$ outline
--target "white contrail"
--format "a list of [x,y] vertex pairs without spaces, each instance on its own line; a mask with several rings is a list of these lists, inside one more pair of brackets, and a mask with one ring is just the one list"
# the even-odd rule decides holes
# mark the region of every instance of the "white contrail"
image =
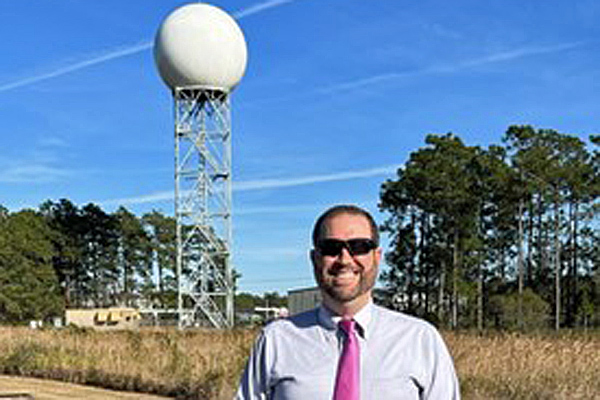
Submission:
[[146,42],[132,46],[112,51],[106,54],[75,63],[55,70],[19,80],[6,84],[0,85],[0,92],[1,92],[25,86],[45,80],[57,77],[79,70],[129,55],[138,53],[152,47],[152,42]]
[[[309,185],[335,181],[342,181],[369,177],[387,175],[395,173],[398,167],[396,164],[392,166],[385,166],[361,170],[319,175],[313,175],[302,177],[290,178],[267,179],[236,182],[233,183],[233,190],[237,192],[242,191],[246,191],[283,188],[288,187]],[[174,197],[173,191],[162,191],[145,195],[126,198],[105,200],[96,202],[102,205],[128,205],[160,202],[165,201],[172,201]]]
[[585,42],[570,42],[547,46],[525,47],[513,50],[496,53],[482,57],[447,65],[441,65],[424,68],[419,70],[404,72],[394,72],[375,75],[333,85],[315,90],[321,94],[331,94],[340,92],[354,90],[363,87],[403,78],[426,75],[444,73],[453,73],[465,69],[490,64],[509,61],[522,58],[538,55],[556,53],[576,48],[585,44]]
[[[141,52],[149,49],[153,47],[153,41],[144,41],[144,42],[131,46],[114,50],[109,50],[106,54],[88,59],[47,72],[3,84],[0,84],[0,92],[4,92],[10,90],[30,85],[42,81],[54,78],[92,66]],[[264,2],[253,5],[232,14],[238,20],[251,15],[257,14],[268,9],[274,8],[298,0],[269,0]]]
[[346,91],[354,90],[363,87],[381,83],[386,81],[395,80],[404,77],[423,74],[423,70],[417,72],[399,73],[386,73],[341,83],[332,85],[321,89],[316,90],[321,94],[329,94]]
[[237,12],[232,13],[235,19],[240,19],[263,11],[271,8],[278,7],[285,4],[290,3],[297,0],[270,0],[246,8]]
[[521,58],[544,54],[548,54],[560,52],[573,49],[585,45],[586,43],[582,41],[577,42],[572,42],[556,44],[557,45],[544,46],[526,47],[493,54],[458,64],[459,69],[476,66],[495,63],[508,61]]
[[258,190],[296,186],[308,185],[334,181],[339,181],[390,174],[396,171],[399,166],[387,166],[357,171],[352,171],[321,175],[315,175],[297,178],[281,179],[268,179],[239,182],[233,184],[234,190],[239,191]]

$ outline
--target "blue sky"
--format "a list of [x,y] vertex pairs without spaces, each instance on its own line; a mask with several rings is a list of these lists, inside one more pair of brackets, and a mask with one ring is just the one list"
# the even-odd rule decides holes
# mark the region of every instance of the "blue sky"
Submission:
[[[586,136],[599,131],[600,91],[600,2],[593,0],[552,1],[548,0],[432,1],[378,0],[223,0],[211,2],[237,17],[248,43],[249,61],[246,76],[233,94],[234,234],[234,265],[241,273],[240,290],[257,292],[304,287],[313,284],[307,253],[311,227],[317,214],[330,205],[342,202],[356,203],[372,210],[381,223],[385,217],[377,211],[379,186],[422,144],[426,134],[454,132],[470,145],[497,144],[509,124],[526,124]],[[0,5],[0,121],[0,203],[12,210],[37,206],[47,199],[67,198],[81,206],[91,201],[112,212],[120,203],[139,215],[154,209],[173,214],[173,129],[171,96],[156,72],[151,48],[157,27],[170,12],[187,2],[163,0],[82,0],[40,1],[4,1]]]

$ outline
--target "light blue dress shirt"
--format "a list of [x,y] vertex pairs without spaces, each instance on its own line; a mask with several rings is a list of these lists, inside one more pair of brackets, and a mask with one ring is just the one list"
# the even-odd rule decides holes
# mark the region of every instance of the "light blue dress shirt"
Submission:
[[[354,318],[358,326],[361,368],[361,400],[414,399],[441,400],[460,399],[459,388],[452,360],[441,337],[435,328],[425,321],[368,303]],[[257,339],[245,370],[236,396],[237,400],[271,399],[276,400],[332,400],[337,367],[344,336],[337,328],[338,317],[334,316],[326,307],[321,307],[267,324]]]

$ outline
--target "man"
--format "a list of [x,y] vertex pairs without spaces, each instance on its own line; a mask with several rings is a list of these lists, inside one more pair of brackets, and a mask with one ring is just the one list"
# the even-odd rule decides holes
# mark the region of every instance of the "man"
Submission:
[[377,227],[371,215],[361,208],[351,205],[339,205],[331,208],[319,217],[313,231],[313,248],[310,253],[315,277],[322,294],[322,303],[319,307],[267,325],[257,340],[243,375],[237,395],[238,400],[262,399],[345,400],[426,399],[432,400],[459,399],[458,383],[451,358],[438,332],[427,322],[374,305],[372,295],[382,254]]

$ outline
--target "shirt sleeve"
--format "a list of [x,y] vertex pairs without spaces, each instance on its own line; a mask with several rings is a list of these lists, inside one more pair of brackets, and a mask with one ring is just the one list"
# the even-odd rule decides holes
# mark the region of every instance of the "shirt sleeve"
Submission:
[[269,394],[269,376],[267,346],[264,329],[255,342],[254,346],[250,355],[239,385],[235,400],[266,400],[271,398]]
[[460,394],[458,381],[451,356],[441,336],[436,330],[432,330],[430,339],[431,343],[432,367],[429,385],[426,386],[422,394],[422,399],[427,400],[460,400]]

